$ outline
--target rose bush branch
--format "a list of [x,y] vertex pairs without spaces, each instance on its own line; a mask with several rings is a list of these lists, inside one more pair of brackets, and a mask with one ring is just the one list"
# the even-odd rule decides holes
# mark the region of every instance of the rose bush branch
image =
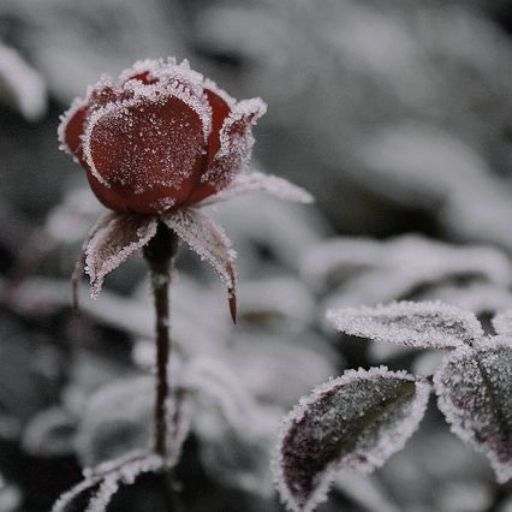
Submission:
[[158,224],[157,233],[143,249],[143,253],[150,269],[152,290],[154,295],[156,327],[157,364],[157,380],[155,410],[155,452],[165,458],[166,454],[166,440],[167,434],[165,405],[169,394],[168,363],[171,347],[169,328],[169,288],[171,273],[178,242],[176,235],[163,224]]
[[182,404],[172,403],[173,396],[169,393],[168,364],[170,351],[169,326],[169,280],[178,241],[183,241],[218,273],[227,288],[231,317],[236,321],[236,254],[222,228],[199,209],[247,192],[264,191],[282,199],[306,203],[313,200],[307,192],[281,178],[247,170],[254,141],[251,129],[266,110],[266,104],[259,98],[237,101],[211,81],[191,69],[187,61],[179,63],[170,58],[166,60],[147,60],[138,62],[115,80],[106,76],[89,88],[84,98],[77,98],[62,117],[58,132],[61,146],[83,169],[93,192],[101,203],[108,208],[88,233],[72,279],[76,299],[76,287],[84,271],[89,275],[93,298],[99,294],[105,277],[129,257],[142,250],[150,269],[156,313],[157,374],[154,453],[131,460],[128,473],[122,461],[112,465],[117,469],[77,486],[61,500],[54,510],[62,510],[84,490],[98,485],[98,489],[87,510],[104,510],[120,483],[132,483],[140,473],[170,468],[177,463],[184,436],[180,425],[174,425],[180,416],[165,410],[171,405],[178,410]]

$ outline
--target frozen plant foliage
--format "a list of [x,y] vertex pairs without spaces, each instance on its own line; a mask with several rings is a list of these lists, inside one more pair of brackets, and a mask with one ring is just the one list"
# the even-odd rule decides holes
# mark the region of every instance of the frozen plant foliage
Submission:
[[483,336],[483,330],[475,315],[469,312],[437,302],[425,302],[419,303],[402,301],[372,308],[368,307],[342,309],[329,311],[327,317],[337,329],[351,335],[372,339],[377,341],[394,343],[402,345],[429,348],[451,348],[460,346],[465,342],[470,342]]
[[491,283],[504,289],[512,280],[512,267],[505,253],[493,247],[473,245],[456,245],[444,243],[417,235],[403,235],[383,241],[379,241],[363,238],[336,238],[317,245],[307,251],[302,261],[301,270],[306,279],[322,289],[339,288],[328,297],[327,302],[330,307],[343,307],[362,304],[371,305],[392,300],[406,299],[419,289],[432,288],[447,280],[480,280]]
[[450,424],[454,432],[463,440],[485,455],[490,461],[499,482],[503,483],[512,478],[512,347],[510,342],[492,341],[484,341],[475,348],[462,348],[447,357],[434,376],[435,387],[438,395],[438,405]]
[[342,377],[329,381],[313,391],[311,395],[301,400],[285,420],[275,463],[276,481],[281,497],[291,511],[310,512],[323,500],[336,470],[348,468],[369,472],[385,463],[390,456],[400,449],[416,429],[425,411],[430,391],[430,383],[403,372],[392,372],[383,367],[368,370],[347,371]]
[[166,467],[165,461],[159,455],[138,453],[107,462],[93,469],[84,469],[84,479],[78,484],[60,497],[53,507],[51,512],[67,512],[73,509],[73,504],[84,492],[92,490],[93,493],[85,511],[90,512],[104,512],[113,496],[119,489],[121,485],[132,485],[139,476],[143,474],[160,471]]
[[330,312],[329,317],[336,327],[343,332],[375,340],[422,347],[456,349],[452,354],[444,357],[434,375],[434,385],[439,398],[438,405],[455,433],[464,441],[486,455],[495,471],[498,482],[505,482],[512,478],[512,396],[510,392],[512,385],[512,345],[509,338],[510,328],[509,311],[496,315],[492,322],[497,334],[493,337],[486,337],[479,322],[473,314],[442,303],[422,303],[402,302],[373,308],[345,309]]
[[25,62],[17,52],[0,44],[0,100],[4,103],[10,104],[20,111],[23,116],[29,121],[35,121],[41,118],[46,111],[47,96],[45,84],[41,76]]

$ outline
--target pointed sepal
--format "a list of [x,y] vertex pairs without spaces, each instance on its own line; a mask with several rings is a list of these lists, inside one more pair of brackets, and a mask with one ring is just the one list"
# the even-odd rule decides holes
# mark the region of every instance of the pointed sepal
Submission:
[[[129,257],[144,246],[156,233],[157,227],[157,220],[153,217],[131,214],[109,212],[99,219],[98,223],[92,229],[84,245],[85,263],[85,272],[90,276],[91,290],[91,295],[94,299],[100,292],[105,276],[115,269]],[[78,281],[75,277],[74,282]]]
[[216,225],[211,219],[198,211],[193,209],[182,208],[176,211],[162,215],[161,220],[171,229],[203,260],[209,263],[221,278],[227,287],[230,311],[233,322],[236,322],[237,311],[236,294],[236,285],[237,277],[235,264],[236,253],[232,248],[230,241],[220,226]]
[[309,192],[285,179],[272,175],[265,174],[260,172],[251,172],[237,175],[230,184],[217,193],[207,198],[200,203],[199,206],[206,206],[225,201],[237,196],[253,192],[264,192],[280,199],[303,203],[310,203],[314,201],[313,197]]

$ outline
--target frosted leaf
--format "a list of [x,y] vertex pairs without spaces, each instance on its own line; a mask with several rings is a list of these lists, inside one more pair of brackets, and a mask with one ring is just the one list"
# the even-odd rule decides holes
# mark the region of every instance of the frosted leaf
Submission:
[[25,62],[17,52],[0,44],[0,100],[9,104],[13,104],[28,121],[35,121],[39,119],[45,114],[47,106],[47,93],[45,84],[41,76]]
[[15,512],[21,510],[20,506],[22,501],[22,494],[17,486],[16,486],[11,483],[6,481],[0,473],[0,510],[3,512]]
[[325,497],[335,471],[343,469],[354,469],[366,473],[384,464],[391,455],[400,450],[416,429],[424,414],[431,387],[426,381],[417,379],[405,372],[392,372],[383,367],[367,370],[348,370],[343,376],[328,382],[314,390],[311,395],[302,399],[285,420],[274,467],[278,489],[284,502],[292,511],[311,512]]
[[478,246],[456,246],[439,242],[415,235],[405,235],[383,242],[361,239],[335,239],[315,247],[306,261],[303,272],[306,276],[311,275],[320,284],[337,284],[343,279],[343,285],[329,300],[329,307],[344,307],[362,304],[372,305],[404,298],[426,287],[432,288],[447,280],[460,278],[490,282],[502,287],[512,281],[512,268],[506,254],[492,247]]
[[435,388],[438,396],[438,406],[445,416],[453,432],[488,458],[496,474],[498,481],[502,483],[512,478],[512,379],[512,346],[508,343],[488,340],[486,344],[482,342],[477,349],[464,348],[458,350],[445,359],[444,364],[439,368],[434,377]]
[[240,299],[239,317],[244,323],[256,327],[289,332],[300,332],[315,320],[315,304],[307,288],[299,280],[285,276],[250,281],[245,280],[240,285],[238,292]]
[[229,240],[222,229],[218,226],[208,217],[196,210],[183,208],[176,211],[162,215],[161,220],[171,229],[203,260],[209,263],[219,275],[227,287],[230,310],[233,321],[236,321],[236,284],[237,278],[235,265],[236,253],[232,248]]
[[101,223],[98,228],[93,228],[93,233],[86,242],[85,251],[85,271],[89,275],[92,289],[91,295],[96,298],[101,289],[105,276],[116,268],[130,256],[141,248],[156,234],[157,222],[155,218],[137,215],[123,214],[110,214],[106,221]]
[[[95,392],[83,407],[82,420],[79,425],[75,445],[81,462],[87,466],[95,466],[107,460],[114,459],[128,452],[147,449],[151,446],[153,437],[153,424],[147,420],[152,417],[155,388],[154,379],[148,376],[115,381],[102,387]],[[166,462],[169,467],[175,464],[179,458],[182,445],[189,431],[190,423],[190,408],[181,390],[176,390],[169,398],[166,407],[168,432],[167,447],[168,458]],[[169,370],[175,375],[175,366]]]
[[498,335],[512,335],[512,308],[507,310],[496,314],[492,320],[492,325]]
[[264,192],[282,199],[302,203],[310,203],[314,201],[313,197],[307,191],[283,178],[258,172],[241,173],[234,177],[230,184],[216,194],[210,196],[201,202],[198,206],[206,206],[227,200],[233,197],[244,194],[254,192]]
[[484,334],[479,322],[472,313],[438,302],[409,302],[403,301],[374,307],[349,308],[329,311],[327,315],[328,320],[339,330],[347,334],[371,339],[377,341],[387,342],[410,346],[432,348],[448,348],[460,346],[465,342],[470,342],[479,338]]
[[473,312],[478,315],[480,314],[506,310],[512,307],[512,294],[507,287],[492,283],[488,283],[479,281],[476,281],[465,286],[450,285],[440,286],[422,295],[422,300],[438,300]]
[[33,456],[46,457],[52,457],[72,454],[74,450],[74,437],[76,425],[76,420],[66,410],[56,407],[52,407],[37,414],[33,417],[25,428],[23,433],[22,444],[25,451]]
[[76,189],[72,189],[67,192],[61,203],[56,206],[49,214],[45,223],[45,232],[54,240],[59,243],[64,244],[74,243],[82,240],[90,229],[91,224],[95,221],[102,212],[101,204],[97,200],[88,187],[81,187]]
[[161,471],[165,466],[164,460],[159,456],[152,454],[136,456],[133,460],[123,461],[121,465],[113,470],[109,470],[102,480],[101,484],[94,496],[90,500],[85,512],[104,512],[114,495],[119,489],[121,485],[132,485],[138,477],[143,474]]
[[383,243],[375,240],[360,238],[350,238],[334,238],[316,245],[306,251],[301,261],[300,267],[301,273],[308,281],[318,285],[329,283],[337,284],[346,279],[373,268],[380,268],[383,263]]
[[[256,405],[253,398],[244,387],[242,380],[219,360],[208,357],[196,357],[189,365],[184,373],[184,384],[188,390],[195,391],[197,400],[209,406],[213,406],[221,412],[225,422],[233,429],[243,431],[251,428],[251,424],[256,420],[255,411]],[[201,427],[201,422],[196,422],[196,427],[206,434],[206,430]]]
[[149,454],[138,452],[105,463],[95,468],[84,470],[84,479],[78,484],[60,497],[54,505],[51,512],[67,512],[73,506],[74,500],[81,496],[85,491],[97,489],[91,498],[85,512],[101,512],[105,511],[113,495],[117,492],[121,485],[132,485],[141,474],[160,471],[167,466],[162,458],[154,454]]

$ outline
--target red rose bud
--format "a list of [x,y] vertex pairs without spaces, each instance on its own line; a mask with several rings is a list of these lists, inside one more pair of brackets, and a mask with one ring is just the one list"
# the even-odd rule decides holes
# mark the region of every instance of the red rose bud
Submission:
[[209,80],[190,69],[186,60],[178,65],[173,59],[156,61],[150,60],[139,62],[121,74],[116,83],[106,77],[89,89],[85,99],[77,99],[63,116],[59,129],[59,136],[63,149],[73,155],[86,171],[91,188],[101,202],[107,207],[117,211],[145,214],[160,214],[175,207],[192,205],[226,187],[249,162],[253,140],[251,127],[265,112],[266,106],[259,98],[237,102]]

